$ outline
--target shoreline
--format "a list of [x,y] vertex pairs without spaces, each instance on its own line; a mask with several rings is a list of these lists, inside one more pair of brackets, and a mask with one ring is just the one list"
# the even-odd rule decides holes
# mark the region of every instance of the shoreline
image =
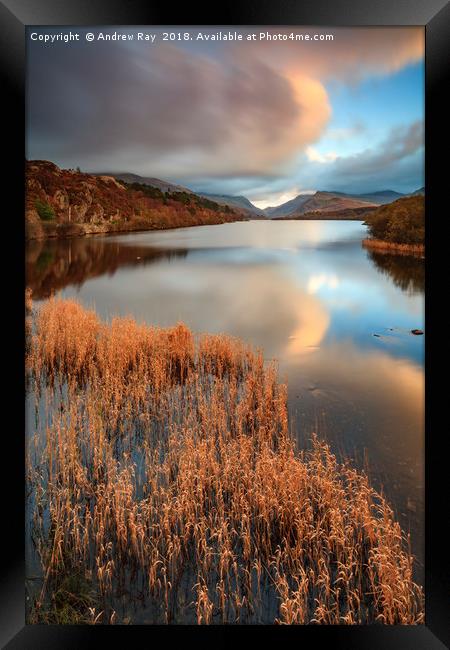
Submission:
[[390,253],[425,257],[425,246],[422,244],[404,244],[392,242],[388,242],[383,240],[366,238],[362,240],[362,248],[374,249],[382,253]]
[[25,242],[38,241],[61,240],[82,238],[100,235],[104,236],[109,235],[132,233],[157,232],[162,232],[170,230],[206,226],[222,225],[233,223],[241,223],[255,221],[261,222],[296,221],[355,221],[364,222],[359,218],[346,219],[340,218],[309,218],[305,219],[297,218],[279,218],[269,219],[245,217],[229,220],[215,220],[209,223],[188,223],[181,225],[169,225],[166,227],[161,227],[157,224],[149,224],[143,227],[142,223],[128,225],[122,223],[120,227],[114,223],[112,228],[104,224],[63,223],[59,224],[51,224],[51,227],[45,225],[42,231],[34,233],[32,229],[26,233]]
[[311,217],[305,216],[293,217],[295,216],[277,217],[267,218],[272,221],[355,221],[364,222],[364,215],[360,216],[350,216],[346,217],[342,216],[332,216],[334,215],[318,216]]
[[215,220],[208,223],[187,223],[182,225],[176,224],[161,228],[156,224],[143,225],[142,223],[117,225],[111,224],[114,227],[107,227],[108,224],[85,224],[81,223],[73,224],[64,223],[58,224],[52,224],[53,228],[48,228],[47,233],[45,225],[41,232],[26,231],[25,242],[34,241],[57,240],[71,239],[99,235],[108,235],[143,232],[172,230],[176,229],[192,227],[218,225],[247,221],[247,217],[230,220]]

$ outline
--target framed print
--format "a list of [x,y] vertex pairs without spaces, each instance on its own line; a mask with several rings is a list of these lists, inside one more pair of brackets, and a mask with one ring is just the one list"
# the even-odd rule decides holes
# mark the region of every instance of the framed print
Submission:
[[6,556],[2,586],[2,643],[8,648],[88,647],[110,641],[148,643],[156,634],[231,639],[256,632],[347,648],[444,648],[449,641],[449,573],[444,525],[448,518],[445,454],[440,448],[444,399],[432,382],[439,374],[434,304],[437,288],[439,203],[446,186],[436,152],[445,153],[444,89],[448,57],[448,7],[441,1],[403,4],[342,2],[304,7],[295,3],[221,6],[215,16],[186,7],[175,16],[155,3],[14,3],[2,3],[2,62],[5,76],[9,171],[6,249],[12,254],[6,277],[13,314],[5,412],[21,416],[5,433],[5,461],[12,471],[5,488]]

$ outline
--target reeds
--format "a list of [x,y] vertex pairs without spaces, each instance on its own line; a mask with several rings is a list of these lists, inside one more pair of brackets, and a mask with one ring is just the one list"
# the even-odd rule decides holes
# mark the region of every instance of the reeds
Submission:
[[371,249],[375,249],[380,252],[408,255],[414,255],[424,257],[425,251],[425,245],[416,243],[412,244],[392,242],[374,238],[367,238],[362,241],[362,246]]
[[30,448],[29,470],[34,531],[44,577],[34,611],[44,610],[64,574],[78,570],[91,579],[101,603],[101,622],[122,622],[139,602],[144,622],[335,624],[371,623],[412,624],[423,622],[423,595],[412,579],[413,562],[403,534],[384,498],[373,490],[365,475],[337,462],[327,445],[314,437],[310,452],[296,452],[288,427],[285,386],[278,382],[276,368],[240,341],[224,336],[205,335],[196,339],[184,324],[164,330],[137,324],[133,319],[115,319],[108,325],[75,302],[51,299],[38,310],[26,364],[36,398],[36,432]]

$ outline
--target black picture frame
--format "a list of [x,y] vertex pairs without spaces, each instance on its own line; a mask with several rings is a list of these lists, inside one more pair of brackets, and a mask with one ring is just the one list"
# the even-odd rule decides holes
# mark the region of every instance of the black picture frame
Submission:
[[[164,2],[125,0],[8,0],[0,3],[0,65],[3,77],[3,130],[9,145],[2,152],[8,169],[2,183],[4,250],[9,254],[4,272],[6,296],[3,304],[8,341],[4,346],[10,354],[3,357],[5,377],[3,435],[6,442],[2,466],[5,483],[3,490],[3,540],[5,544],[0,585],[0,642],[9,650],[19,649],[86,648],[114,643],[149,647],[157,633],[171,639],[182,631],[182,643],[197,641],[199,637],[206,642],[227,643],[242,635],[255,642],[254,634],[261,630],[266,641],[299,642],[309,645],[321,643],[326,647],[437,650],[450,644],[450,574],[447,536],[448,510],[447,459],[441,443],[446,439],[445,381],[436,381],[443,358],[438,346],[446,334],[437,312],[440,304],[434,279],[439,276],[439,261],[446,258],[439,248],[440,239],[436,222],[448,216],[439,207],[448,193],[447,166],[438,161],[445,161],[448,111],[444,98],[449,60],[449,5],[443,0],[322,0],[257,0],[239,3],[227,0],[213,7],[193,7],[189,2],[179,6],[175,14]],[[280,25],[377,26],[424,25],[426,36],[426,208],[427,225],[426,290],[426,328],[432,331],[426,346],[426,559],[425,572],[426,624],[422,626],[302,626],[263,626],[260,630],[247,626],[209,627],[172,626],[88,626],[84,627],[25,625],[24,482],[23,392],[24,288],[24,152],[25,28],[29,25],[138,25]],[[5,414],[13,415],[7,427]]]

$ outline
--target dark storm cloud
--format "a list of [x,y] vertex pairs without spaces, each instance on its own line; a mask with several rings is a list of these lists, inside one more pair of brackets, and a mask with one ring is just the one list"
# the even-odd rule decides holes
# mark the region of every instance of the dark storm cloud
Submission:
[[[28,41],[27,100],[27,157],[52,160],[63,167],[80,167],[86,171],[126,171],[175,181],[201,191],[240,194],[274,204],[278,196],[302,190],[341,188],[355,183],[361,191],[396,178],[400,184],[421,176],[423,165],[417,145],[422,136],[420,124],[394,132],[386,142],[349,157],[326,156],[307,157],[308,148],[320,141],[329,126],[329,136],[336,141],[337,152],[348,150],[338,144],[361,134],[361,129],[333,128],[332,111],[326,84],[333,80],[344,87],[373,76],[384,77],[423,57],[423,30],[419,28],[334,30],[338,38],[327,46],[282,42],[271,48],[267,43],[162,43],[156,44],[85,42],[83,27],[80,43],[46,45]],[[62,28],[38,28],[39,32],[57,32]],[[361,141],[370,142],[371,133],[365,132]],[[101,28],[106,34],[117,28]]]
[[[76,44],[70,47],[44,48],[37,46],[31,48],[29,63],[28,107],[29,155],[49,158],[67,165],[99,166],[113,170],[134,168],[167,170],[174,177],[189,166],[195,170],[199,165],[213,174],[232,173],[254,173],[284,153],[289,146],[289,137],[301,115],[301,108],[295,101],[291,87],[285,79],[262,63],[219,65],[213,60],[198,56],[189,56],[173,46],[160,45],[152,50],[127,46],[98,44],[89,47]],[[216,162],[210,160],[212,154],[217,157]]]

